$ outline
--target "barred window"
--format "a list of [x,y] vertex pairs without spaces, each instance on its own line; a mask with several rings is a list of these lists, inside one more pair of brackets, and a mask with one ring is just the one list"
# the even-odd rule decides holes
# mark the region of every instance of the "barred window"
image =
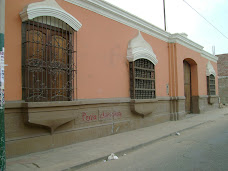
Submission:
[[215,79],[214,75],[211,74],[210,76],[207,76],[207,94],[210,95],[216,95],[215,84]]
[[28,102],[62,101],[68,101],[73,99],[74,91],[74,79],[76,70],[75,67],[75,59],[76,51],[74,51],[74,39],[76,36],[76,34],[70,26],[64,22],[56,18],[52,17],[39,17],[32,20],[27,21],[22,23],[22,81],[23,99]]
[[133,62],[130,62],[130,94],[132,99],[151,99],[156,98],[155,89],[155,73],[154,64],[148,60],[146,59],[139,59]]

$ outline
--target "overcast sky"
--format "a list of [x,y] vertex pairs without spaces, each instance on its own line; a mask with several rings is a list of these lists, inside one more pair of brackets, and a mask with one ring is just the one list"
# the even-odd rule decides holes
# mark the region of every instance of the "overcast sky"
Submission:
[[[212,54],[212,46],[215,45],[215,54],[221,54],[228,53],[228,38],[226,38],[222,35],[214,28],[209,24],[182,0],[166,0],[166,13],[167,27],[167,31],[171,33],[180,33],[184,32],[188,34],[188,38],[203,46],[206,51]],[[143,19],[160,28],[164,29],[163,10],[163,0],[142,0],[138,1],[134,0],[104,0],[127,11]],[[187,2],[209,21],[227,37],[228,37],[228,0],[184,0]]]

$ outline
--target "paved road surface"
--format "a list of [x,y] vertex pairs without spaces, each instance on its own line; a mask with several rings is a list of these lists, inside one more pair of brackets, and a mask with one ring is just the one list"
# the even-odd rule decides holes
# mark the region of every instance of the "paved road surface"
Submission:
[[228,115],[226,115],[225,118],[215,121],[210,122],[192,129],[182,132],[180,136],[172,136],[140,149],[136,151],[131,152],[124,156],[119,156],[119,160],[115,160],[106,162],[102,162],[91,165],[80,169],[82,171],[126,171],[152,170],[157,171],[186,171],[184,170],[191,171],[228,171]]

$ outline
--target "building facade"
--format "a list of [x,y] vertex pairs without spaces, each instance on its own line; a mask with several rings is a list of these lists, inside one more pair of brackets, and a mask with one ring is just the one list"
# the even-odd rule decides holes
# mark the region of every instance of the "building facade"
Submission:
[[28,0],[20,1],[6,0],[5,62],[9,66],[5,67],[5,98],[6,156],[11,157],[46,150],[96,138],[132,130],[171,120],[179,120],[189,113],[200,113],[218,107],[218,93],[217,62],[218,58],[204,51],[203,47],[187,38],[187,34],[171,34],[137,17],[102,0]]
[[219,90],[219,94],[221,102],[221,103],[225,105],[228,104],[228,54],[220,54],[222,55],[217,55],[218,59],[217,66],[218,64],[218,78]]

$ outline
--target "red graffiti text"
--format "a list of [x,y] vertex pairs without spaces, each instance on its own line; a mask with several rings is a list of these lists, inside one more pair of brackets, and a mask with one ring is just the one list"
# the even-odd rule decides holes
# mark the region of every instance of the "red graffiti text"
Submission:
[[101,120],[105,119],[109,119],[119,117],[123,116],[122,115],[122,113],[120,112],[103,112],[103,113],[99,115],[99,119]]
[[82,112],[82,117],[83,121],[88,121],[86,122],[90,121],[94,121],[97,120],[97,116],[94,114],[87,115],[85,112]]

